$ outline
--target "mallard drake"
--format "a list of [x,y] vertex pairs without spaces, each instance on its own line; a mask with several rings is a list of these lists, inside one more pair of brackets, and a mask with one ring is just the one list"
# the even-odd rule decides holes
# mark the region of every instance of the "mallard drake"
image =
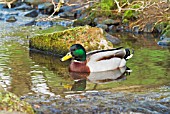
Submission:
[[133,56],[133,52],[131,55],[129,49],[122,49],[122,47],[118,48],[111,49],[105,50],[97,50],[86,53],[85,48],[80,44],[75,44],[70,47],[70,52],[68,52],[62,59],[61,57],[61,61],[65,61],[71,58],[73,58],[73,59],[69,67],[69,71],[72,72],[96,72],[107,71],[117,69],[125,66],[126,65],[126,61],[132,57]]

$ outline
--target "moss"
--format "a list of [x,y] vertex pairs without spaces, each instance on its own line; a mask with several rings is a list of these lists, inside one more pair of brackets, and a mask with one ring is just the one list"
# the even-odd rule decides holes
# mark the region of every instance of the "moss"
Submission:
[[129,20],[127,19],[123,19],[123,23],[125,24],[129,23]]
[[30,104],[29,106],[29,104],[25,102],[20,100],[17,96],[12,93],[8,92],[0,92],[0,109],[3,110],[11,112],[15,111],[24,113],[29,114],[34,114],[34,112],[31,106]]
[[[81,43],[86,49],[88,51],[95,49],[101,49],[103,44],[100,43],[101,40],[105,40],[105,38],[103,32],[100,28],[93,27],[87,26],[83,26],[81,27],[77,27],[69,29],[62,31],[45,34],[38,35],[30,39],[30,48],[34,48],[39,50],[51,52],[55,54],[66,54],[64,53],[68,52],[69,48],[72,44],[79,43]],[[108,42],[108,46],[112,46],[112,44]],[[106,48],[105,45],[104,48]]]

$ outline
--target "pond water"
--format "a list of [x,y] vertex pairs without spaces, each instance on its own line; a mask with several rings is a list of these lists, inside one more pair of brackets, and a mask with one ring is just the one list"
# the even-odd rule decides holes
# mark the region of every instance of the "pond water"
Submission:
[[[156,87],[164,85],[169,85],[170,81],[170,51],[168,48],[164,48],[157,45],[157,43],[159,40],[159,36],[150,34],[132,34],[128,33],[120,34],[114,34],[115,36],[119,36],[123,42],[119,45],[115,46],[116,47],[122,46],[127,48],[134,49],[135,53],[132,59],[128,60],[127,67],[113,71],[108,72],[85,74],[77,74],[68,72],[68,66],[71,61],[65,62],[60,62],[60,57],[45,55],[41,53],[35,52],[29,50],[29,37],[36,34],[38,27],[14,27],[8,24],[8,29],[3,26],[1,30],[0,43],[0,83],[5,89],[14,93],[20,96],[28,94],[33,94],[56,95],[63,95],[71,91],[79,91],[104,90],[114,88],[120,88],[134,86],[144,86],[147,88],[152,87]],[[126,71],[132,71],[129,73]]]

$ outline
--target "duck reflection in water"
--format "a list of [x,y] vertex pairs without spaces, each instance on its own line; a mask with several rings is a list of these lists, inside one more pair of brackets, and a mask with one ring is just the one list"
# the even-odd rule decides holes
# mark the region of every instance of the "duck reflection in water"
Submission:
[[95,84],[94,88],[93,89],[95,90],[98,84],[103,84],[113,81],[120,81],[125,80],[127,75],[130,75],[131,70],[127,66],[123,66],[125,67],[122,67],[118,69],[108,71],[98,72],[84,73],[70,72],[70,75],[73,80],[74,80],[74,84],[72,86],[71,90],[74,91],[82,91],[86,89],[86,85],[87,81],[88,81]]

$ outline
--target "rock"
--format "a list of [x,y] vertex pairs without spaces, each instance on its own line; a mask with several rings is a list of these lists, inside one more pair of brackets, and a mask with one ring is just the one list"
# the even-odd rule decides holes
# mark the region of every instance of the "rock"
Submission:
[[107,28],[109,28],[109,32],[111,32],[115,31],[115,27],[116,26],[112,25]]
[[36,26],[47,27],[47,28],[53,26],[55,24],[51,21],[40,21],[36,22],[35,26],[36,24]]
[[135,26],[132,27],[132,32],[139,33],[139,25],[137,25]]
[[45,3],[39,4],[38,7],[39,12],[43,13],[41,14],[46,14],[51,15],[54,11],[54,7],[52,3],[47,2]]
[[51,6],[53,6],[53,4],[51,3],[46,2],[46,3],[39,4],[38,7],[39,10],[44,10],[50,7]]
[[71,21],[59,21],[61,22],[56,22],[57,24],[65,27],[69,27],[72,26],[73,22]]
[[16,16],[9,16],[5,19],[7,23],[8,22],[16,22],[18,20],[14,17]]
[[32,8],[32,7],[24,3],[23,4],[19,6],[14,8],[16,10],[31,10]]
[[60,12],[65,12],[74,10],[73,9],[73,7],[69,6],[63,6],[60,8]]
[[4,16],[1,12],[0,15],[0,20],[4,20],[4,17],[2,16]]
[[108,26],[104,24],[97,24],[97,26],[95,27],[102,28],[103,30],[107,30],[108,28]]
[[36,22],[35,19],[34,19],[29,22],[24,23],[26,24],[22,24],[19,26],[30,26],[35,25]]
[[95,20],[89,17],[87,18],[79,19],[73,22],[73,26],[75,27],[76,26],[82,26],[87,25],[96,26],[96,24],[92,21]]
[[[29,3],[29,4],[37,6],[38,5],[46,2],[51,3],[51,0],[24,0],[24,2]],[[54,0],[54,2],[58,2],[58,0]]]
[[158,45],[163,46],[170,46],[170,38],[161,38],[162,40],[157,43]]
[[108,40],[113,44],[120,44],[121,40],[120,42],[120,39],[107,33],[106,34],[106,39]]
[[100,44],[101,41],[106,41],[108,47],[112,46],[111,42],[106,40],[105,35],[104,37],[103,31],[99,28],[87,26],[82,26],[84,27],[76,27],[62,31],[45,34],[37,35],[30,39],[30,48],[32,49],[36,49],[38,50],[50,52],[56,54],[64,54],[68,52],[69,48],[72,44],[79,43],[81,43],[85,48],[88,51],[96,49],[103,49],[108,48],[104,46],[106,45]]
[[63,6],[60,8],[60,12],[68,12],[76,9],[81,7],[81,5],[74,5],[70,6]]
[[37,17],[38,15],[38,14],[37,10],[33,10],[26,12],[24,16],[29,17]]
[[154,24],[152,23],[147,23],[144,28],[143,32],[149,33],[153,32]]
[[93,22],[97,24],[95,25],[100,24],[105,24],[103,22],[104,18],[100,17],[95,17],[97,18],[94,18]]
[[116,32],[123,32],[124,31],[124,27],[121,25],[117,26],[116,27]]
[[119,25],[121,21],[119,20],[107,19],[103,21],[103,24],[110,25]]
[[58,16],[62,18],[73,17],[75,17],[75,13],[73,12],[62,12],[64,13],[59,13]]

